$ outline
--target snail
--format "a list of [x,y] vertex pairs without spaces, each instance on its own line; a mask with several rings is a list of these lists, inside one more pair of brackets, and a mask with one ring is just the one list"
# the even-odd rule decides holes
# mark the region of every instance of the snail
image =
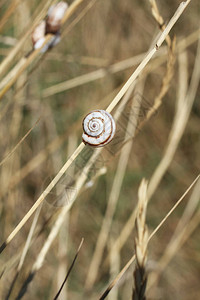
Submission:
[[51,38],[43,47],[42,46],[45,40],[45,25],[46,27],[45,21],[42,21],[35,29],[32,34],[32,38],[33,46],[34,49],[38,49],[42,47],[40,52],[43,53],[44,53],[49,49],[57,45],[60,41],[60,34],[59,32],[53,35]]
[[111,114],[104,110],[95,110],[87,114],[82,123],[83,129],[82,139],[84,143],[94,147],[100,147],[105,145],[109,143],[113,138],[115,134],[116,128],[115,122]]
[[59,32],[55,34],[54,34],[44,47],[42,48],[41,52],[44,53],[49,49],[53,48],[55,46],[59,43],[61,39],[60,37],[60,33]]
[[34,30],[32,34],[32,40],[34,49],[39,49],[42,45],[44,42],[45,38],[46,22],[44,21],[42,21]]
[[45,35],[49,33],[54,34],[51,38],[41,50],[42,53],[44,53],[49,49],[53,47],[59,43],[60,41],[60,33],[61,21],[68,7],[68,3],[62,1],[58,3],[57,4],[50,7],[47,15],[47,19],[42,21],[34,30],[32,34],[32,38],[33,46],[34,49],[40,49],[43,44],[45,40]]
[[50,33],[54,34],[58,32],[60,30],[61,24],[62,19],[68,7],[68,5],[66,2],[62,1],[56,4],[57,5],[52,5],[49,9],[47,16],[46,25],[46,33]]

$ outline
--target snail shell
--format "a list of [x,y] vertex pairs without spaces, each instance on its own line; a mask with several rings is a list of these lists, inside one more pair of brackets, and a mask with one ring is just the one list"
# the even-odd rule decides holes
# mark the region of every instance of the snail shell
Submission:
[[57,45],[60,41],[61,40],[60,35],[60,33],[58,32],[55,34],[54,34],[44,47],[41,49],[41,52],[44,53],[48,50],[52,48]]
[[54,34],[59,31],[59,30],[61,26],[61,21],[68,7],[68,5],[66,2],[62,1],[58,3],[57,4],[50,7],[48,13],[46,23],[46,33],[52,33]]
[[37,49],[41,47],[44,42],[45,38],[45,33],[46,25],[45,21],[42,21],[34,30],[32,34],[32,41],[34,49]]
[[103,110],[95,110],[91,112],[84,118],[82,125],[83,125],[83,130],[82,139],[84,143],[94,147],[100,147],[105,145],[109,143],[113,138],[115,134],[116,128],[115,122],[113,118],[107,111]]

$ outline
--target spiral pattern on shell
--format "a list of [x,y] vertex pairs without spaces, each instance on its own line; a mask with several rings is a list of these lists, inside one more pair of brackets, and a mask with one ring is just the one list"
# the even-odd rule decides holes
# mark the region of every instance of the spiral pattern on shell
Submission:
[[82,126],[83,124],[83,130],[82,139],[84,143],[94,147],[100,147],[105,145],[109,143],[113,138],[115,134],[116,128],[115,122],[113,118],[107,111],[103,110],[95,110],[86,115],[86,116],[83,121]]

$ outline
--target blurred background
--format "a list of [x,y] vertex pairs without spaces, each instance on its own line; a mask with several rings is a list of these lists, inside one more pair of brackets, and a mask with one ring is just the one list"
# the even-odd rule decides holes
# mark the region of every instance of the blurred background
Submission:
[[[0,238],[1,244],[35,202],[41,193],[54,177],[81,141],[82,129],[82,120],[87,113],[94,109],[105,109],[135,69],[155,40],[160,29],[152,15],[150,1],[128,0],[98,0],[94,1],[83,1],[73,14],[61,28],[61,42],[55,47],[44,54],[40,53],[17,78],[15,82],[0,101],[0,197]],[[150,179],[163,156],[169,141],[169,136],[176,111],[180,80],[180,54],[185,58],[188,86],[191,80],[196,57],[199,32],[200,2],[192,0],[170,33],[171,39],[176,35],[176,43],[166,93],[162,96],[161,104],[154,115],[146,120],[147,114],[162,89],[163,81],[167,73],[168,51],[166,41],[144,71],[134,90],[118,123],[116,137],[111,144],[103,149],[101,155],[92,168],[82,189],[62,225],[45,258],[43,265],[37,272],[24,295],[24,299],[53,299],[61,284],[78,248],[83,236],[84,242],[74,267],[59,299],[98,299],[110,282],[119,272],[134,253],[134,222],[127,223],[137,203],[138,188],[142,178]],[[199,225],[197,221],[189,233],[186,233],[172,255],[166,254],[167,258],[163,258],[192,193],[191,191],[150,242],[148,248],[148,265],[149,283],[158,274],[157,280],[149,288],[146,294],[148,299],[199,299],[200,254],[199,250],[200,244]],[[0,256],[1,274],[0,299],[15,299],[27,277],[42,247],[55,223],[63,203],[59,201],[63,191],[75,193],[74,182],[95,149],[86,147],[81,155],[77,158],[63,178],[43,203],[29,250],[10,296],[8,295],[33,219],[31,218]],[[148,205],[146,222],[151,233],[189,186],[199,173],[200,157],[199,119],[200,115],[200,89],[198,89],[187,125],[171,163]],[[44,1],[0,0],[0,58],[2,63],[30,28],[41,9],[52,4]],[[134,96],[142,100],[136,133],[128,157],[127,165],[121,179],[121,184],[107,233],[105,245],[101,250],[101,237],[97,246],[105,216],[122,149],[127,123],[137,105],[131,107],[131,100]],[[109,299],[130,299],[132,294],[134,265],[132,265],[117,286],[110,292]],[[156,1],[164,22],[168,22],[181,2],[177,1]],[[1,78],[1,81],[18,62],[32,50],[31,34],[24,43]],[[115,242],[122,236],[126,225],[129,231],[124,241],[116,246]],[[183,228],[192,228],[193,213]],[[199,208],[197,193],[195,211]],[[93,259],[99,263],[90,268]],[[94,257],[96,246],[100,252]],[[68,1],[69,5],[74,1]]]

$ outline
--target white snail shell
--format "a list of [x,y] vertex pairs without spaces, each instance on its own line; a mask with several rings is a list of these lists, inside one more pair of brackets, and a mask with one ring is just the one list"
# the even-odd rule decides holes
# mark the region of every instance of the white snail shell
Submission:
[[35,49],[37,49],[41,47],[44,42],[45,38],[45,35],[46,25],[45,21],[42,21],[34,30],[32,34],[32,40],[34,48]]
[[59,43],[61,39],[60,37],[60,33],[59,32],[55,34],[54,34],[44,47],[41,49],[41,52],[44,53],[49,49],[53,48],[55,46]]
[[48,11],[46,23],[46,33],[54,33],[58,32],[61,26],[61,22],[68,7],[68,5],[66,2],[62,1],[55,5],[51,6]]
[[113,138],[115,134],[116,128],[115,122],[113,118],[107,111],[103,110],[95,110],[91,112],[84,118],[82,125],[83,125],[83,130],[82,139],[84,143],[94,147],[100,147],[105,145],[109,143]]

